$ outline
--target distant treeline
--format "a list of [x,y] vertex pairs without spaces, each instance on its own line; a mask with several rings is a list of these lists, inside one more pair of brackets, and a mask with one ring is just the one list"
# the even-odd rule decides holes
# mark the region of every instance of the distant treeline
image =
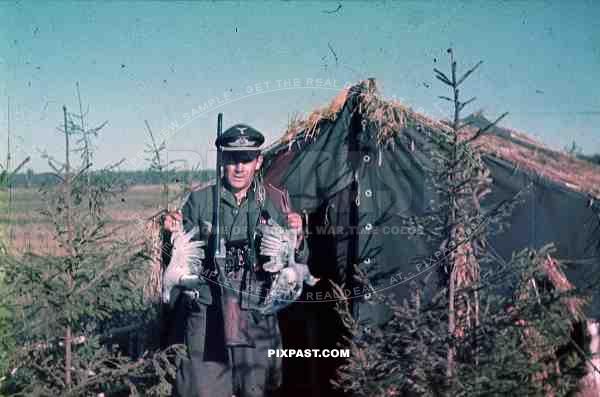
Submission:
[[[161,172],[149,170],[143,170],[141,171],[111,171],[107,174],[106,172],[93,172],[92,175],[97,178],[109,175],[112,180],[117,180],[119,183],[131,185],[155,185],[165,183],[184,183],[190,180],[197,182],[206,181],[215,177],[215,170],[179,171],[165,171]],[[51,173],[36,173],[29,169],[27,172],[16,174],[11,180],[13,187],[37,187],[45,185],[58,183],[57,178]]]
[[[143,170],[139,171],[114,171],[110,172],[111,178],[115,179],[122,183],[130,185],[153,185],[165,183],[179,183],[191,180],[195,182],[201,182],[214,178],[215,174],[215,170],[177,171],[167,171],[161,172],[150,170]],[[26,172],[15,175],[12,179],[12,185],[16,187],[35,187],[58,182],[52,173],[34,173],[31,169]],[[600,154],[588,155],[584,155],[580,153],[574,153],[578,158],[596,164],[600,165]],[[101,176],[99,172],[96,176]]]
[[600,165],[600,154],[589,155],[585,156],[587,155],[578,154],[577,157],[583,160],[589,161],[589,162]]

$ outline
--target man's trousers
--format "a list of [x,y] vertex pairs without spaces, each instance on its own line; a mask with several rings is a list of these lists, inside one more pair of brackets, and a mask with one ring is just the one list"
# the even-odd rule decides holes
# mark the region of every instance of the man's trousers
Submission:
[[183,302],[179,302],[180,312],[178,317],[185,316],[185,341],[189,354],[179,362],[174,395],[180,397],[232,397],[257,397],[277,395],[281,385],[281,358],[268,357],[268,350],[281,348],[281,338],[276,315],[264,316],[254,311],[249,311],[249,334],[256,347],[226,347],[225,342],[222,311],[220,305],[206,305],[194,303],[188,298],[183,298]]

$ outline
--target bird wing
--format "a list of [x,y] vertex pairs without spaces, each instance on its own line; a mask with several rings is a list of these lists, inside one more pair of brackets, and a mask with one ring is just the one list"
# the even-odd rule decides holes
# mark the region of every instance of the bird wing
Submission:
[[194,284],[189,282],[192,277],[201,274],[202,262],[205,257],[203,248],[206,242],[200,241],[192,241],[193,237],[198,233],[198,227],[194,227],[193,229],[186,233],[182,231],[175,231],[172,235],[171,239],[172,243],[172,253],[170,262],[165,271],[163,278],[163,302],[168,303],[173,302],[178,294],[178,287],[189,287]]

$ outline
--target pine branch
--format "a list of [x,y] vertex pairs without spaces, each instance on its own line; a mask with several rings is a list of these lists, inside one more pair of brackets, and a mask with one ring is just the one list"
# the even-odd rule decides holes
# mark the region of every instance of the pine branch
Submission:
[[483,62],[484,61],[479,61],[477,64],[470,69],[457,81],[456,85],[457,87],[461,85],[474,71],[478,69],[478,68]]
[[504,118],[508,115],[508,112],[506,112],[501,115],[495,120],[487,125],[483,128],[478,129],[478,131],[470,138],[465,141],[466,145],[474,141],[480,137],[480,136],[491,128],[495,126]]

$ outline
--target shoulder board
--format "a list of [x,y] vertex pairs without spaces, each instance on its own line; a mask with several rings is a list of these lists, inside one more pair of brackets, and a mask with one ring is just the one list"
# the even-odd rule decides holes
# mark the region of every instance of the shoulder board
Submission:
[[293,210],[290,203],[289,194],[285,188],[281,187],[275,186],[269,183],[264,184],[267,195],[272,203],[275,207],[280,213],[285,214]]

